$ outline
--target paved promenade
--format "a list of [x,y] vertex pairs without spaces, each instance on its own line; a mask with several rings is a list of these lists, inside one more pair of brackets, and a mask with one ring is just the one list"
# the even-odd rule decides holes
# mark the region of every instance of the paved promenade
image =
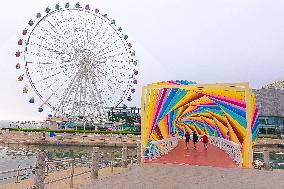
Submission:
[[238,167],[237,166],[229,156],[222,150],[210,144],[208,144],[208,150],[205,150],[202,142],[198,142],[197,145],[197,149],[193,151],[193,143],[191,140],[189,144],[189,149],[186,149],[185,143],[184,140],[179,140],[179,143],[177,147],[172,151],[168,154],[158,158],[155,160],[149,161],[146,163],[160,163],[181,164],[197,165],[206,166],[230,168]]
[[197,150],[193,150],[192,141],[188,150],[185,149],[184,141],[180,140],[178,147],[168,154],[157,159],[139,166],[135,166],[123,173],[114,175],[108,178],[101,179],[94,182],[88,186],[83,187],[80,189],[93,189],[97,188],[104,189],[190,189],[225,189],[229,188],[242,189],[284,189],[284,170],[279,170],[267,171],[263,170],[247,169],[238,168],[225,152],[211,145],[209,145],[207,152],[204,148],[203,145],[200,141],[197,146]]
[[270,171],[234,168],[223,168],[200,166],[169,164],[145,164],[142,166],[138,166],[130,169],[129,171],[96,181],[87,187],[80,188],[82,189],[94,189],[98,188],[103,189],[225,189],[229,188],[240,189],[284,189],[284,170],[276,170]]

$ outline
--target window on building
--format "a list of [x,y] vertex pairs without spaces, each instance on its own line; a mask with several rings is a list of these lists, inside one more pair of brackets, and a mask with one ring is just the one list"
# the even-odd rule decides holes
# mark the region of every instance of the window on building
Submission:
[[268,128],[267,130],[267,134],[276,134],[276,129],[274,128]]
[[269,117],[268,120],[268,125],[277,125],[277,119],[276,121],[275,117]]
[[266,125],[266,120],[264,118],[260,118],[259,120],[260,124]]
[[259,128],[259,133],[262,134],[266,134],[266,129],[264,128]]

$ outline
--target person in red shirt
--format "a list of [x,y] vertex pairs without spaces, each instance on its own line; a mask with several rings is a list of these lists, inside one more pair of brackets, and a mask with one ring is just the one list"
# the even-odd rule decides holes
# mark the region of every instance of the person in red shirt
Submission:
[[208,147],[207,145],[208,141],[208,137],[205,133],[202,137],[203,145],[204,143],[204,145],[206,151]]

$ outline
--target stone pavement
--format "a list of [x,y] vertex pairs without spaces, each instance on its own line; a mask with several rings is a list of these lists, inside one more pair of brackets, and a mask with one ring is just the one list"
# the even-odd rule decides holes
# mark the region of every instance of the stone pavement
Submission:
[[159,164],[153,163],[151,164],[145,164],[130,169],[129,171],[96,181],[87,187],[80,188],[82,189],[94,189],[98,188],[103,189],[226,189],[230,188],[239,189],[284,189],[284,170],[276,170],[270,171],[234,168],[223,168],[203,166],[182,165],[172,164]]

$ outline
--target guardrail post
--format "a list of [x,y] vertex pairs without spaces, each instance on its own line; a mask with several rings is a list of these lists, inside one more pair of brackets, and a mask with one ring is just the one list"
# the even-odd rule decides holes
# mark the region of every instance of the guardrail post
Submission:
[[127,168],[127,147],[124,143],[122,150],[122,166],[123,168]]
[[21,183],[19,181],[19,177],[20,171],[18,170],[17,172],[16,179],[15,183]]
[[265,170],[270,170],[271,167],[270,166],[269,152],[265,147],[263,152],[264,160],[264,166]]
[[34,188],[37,189],[44,189],[45,172],[45,168],[46,164],[45,160],[46,154],[44,151],[39,151],[37,155],[36,165],[35,172]]
[[137,162],[138,164],[141,163],[141,157],[142,159],[141,154],[141,143],[137,143],[137,147],[136,151],[137,155]]
[[46,171],[45,176],[48,176],[49,172],[49,164],[47,162],[46,167]]
[[98,178],[99,164],[100,155],[99,152],[99,147],[95,147],[93,148],[92,161],[92,169],[91,176],[93,179],[97,179]]
[[73,184],[74,170],[74,164],[75,160],[74,158],[71,162],[71,175],[70,180],[71,178],[70,183],[70,187],[73,188],[74,184]]
[[131,167],[133,165],[134,157],[133,152],[130,152],[130,149],[128,149],[131,155],[130,156],[130,161]]
[[152,150],[153,154],[153,158],[156,159],[157,159],[157,150],[156,152],[157,148],[157,145],[155,144],[153,144]]
[[111,158],[110,163],[111,169],[111,173],[113,173],[113,169],[114,157],[114,153],[112,152],[110,153],[111,157],[110,160]]

